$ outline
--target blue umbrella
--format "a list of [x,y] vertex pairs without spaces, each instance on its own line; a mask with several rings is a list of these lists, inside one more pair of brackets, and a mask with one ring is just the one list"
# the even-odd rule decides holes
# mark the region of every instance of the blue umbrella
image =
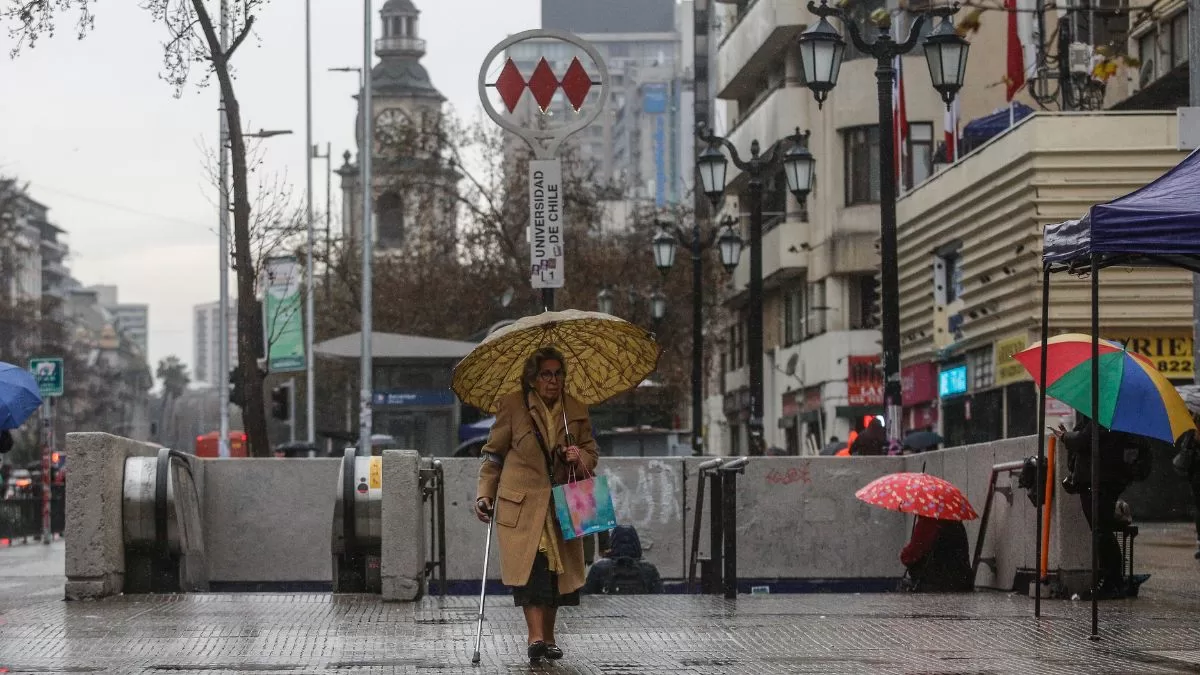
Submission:
[[0,430],[15,429],[25,422],[42,403],[38,385],[32,374],[26,369],[8,363],[0,362]]

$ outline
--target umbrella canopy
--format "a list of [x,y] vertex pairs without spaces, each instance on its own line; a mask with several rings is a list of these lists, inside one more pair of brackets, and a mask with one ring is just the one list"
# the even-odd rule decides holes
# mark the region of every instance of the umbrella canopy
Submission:
[[935,432],[929,431],[920,431],[911,433],[904,438],[902,445],[917,450],[924,450],[935,447],[943,442],[943,438]]
[[1200,385],[1185,385],[1177,386],[1176,390],[1184,401],[1186,406],[1193,415],[1200,415]]
[[660,348],[651,333],[622,319],[604,313],[568,310],[525,317],[492,333],[455,367],[451,387],[463,402],[485,411],[495,413],[497,401],[506,394],[520,390],[522,371],[526,360],[539,348],[551,346],[562,352],[566,360],[567,379],[564,390],[586,405],[595,405],[637,386],[656,369]]
[[1175,389],[1147,358],[1127,351],[1117,343],[1101,339],[1099,346],[1099,412],[1093,415],[1091,408],[1091,336],[1080,334],[1066,334],[1047,339],[1047,382],[1039,382],[1042,343],[1038,343],[1012,357],[1025,367],[1039,386],[1044,386],[1047,394],[1097,421],[1102,427],[1174,443],[1185,432],[1196,427],[1183,400]]
[[36,380],[27,369],[8,363],[0,362],[0,430],[14,429],[20,426],[41,405],[42,400]]
[[863,502],[886,509],[942,520],[951,520],[955,521],[972,520],[978,517],[969,502],[957,487],[941,478],[923,473],[895,473],[876,479],[855,493],[856,497]]

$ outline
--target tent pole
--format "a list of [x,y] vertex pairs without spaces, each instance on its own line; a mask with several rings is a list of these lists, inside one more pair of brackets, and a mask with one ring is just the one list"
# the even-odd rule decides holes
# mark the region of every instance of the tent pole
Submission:
[[1090,482],[1092,539],[1091,566],[1092,605],[1091,610],[1091,640],[1098,640],[1099,551],[1100,535],[1102,529],[1099,510],[1100,468],[1099,372],[1099,285],[1100,255],[1094,252],[1091,255],[1091,331],[1092,335],[1091,360],[1091,478]]
[[[1040,468],[1045,460],[1046,436],[1046,382],[1048,366],[1047,347],[1049,315],[1049,292],[1051,269],[1050,264],[1044,264],[1042,285],[1041,330],[1041,341],[1042,347],[1040,356],[1039,379],[1038,437],[1037,466]],[[1037,515],[1036,558],[1039,562],[1039,574],[1035,576],[1035,617],[1040,618],[1041,614],[1042,586],[1044,581],[1040,574],[1040,562],[1042,558],[1042,531],[1044,500],[1042,481],[1037,480],[1038,486],[1035,486],[1035,502],[1037,506]]]

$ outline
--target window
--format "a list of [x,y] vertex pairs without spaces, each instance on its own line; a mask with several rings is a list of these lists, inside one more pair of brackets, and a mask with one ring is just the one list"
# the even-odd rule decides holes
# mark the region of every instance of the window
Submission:
[[878,322],[876,314],[878,310],[878,283],[874,274],[860,275],[852,278],[852,300],[850,323],[850,330],[863,329],[872,329],[878,327]]
[[968,355],[968,362],[973,392],[993,387],[995,381],[994,372],[993,349],[989,347],[972,351]]
[[1142,65],[1140,71],[1148,75],[1140,81],[1140,86],[1145,86],[1155,79],[1157,67],[1157,45],[1156,40],[1157,36],[1155,30],[1150,32],[1138,39],[1138,57]]
[[905,187],[910,189],[927,179],[932,174],[933,154],[933,125],[929,123],[909,123],[907,162],[905,169]]
[[961,252],[956,248],[945,252],[939,253],[935,262],[935,301],[939,304],[949,304],[961,297],[963,291],[962,284]]
[[878,126],[868,126],[847,129],[843,132],[844,136],[845,188],[845,202],[847,206],[852,205],[878,202],[880,198],[880,143]]
[[807,289],[807,295],[806,338],[822,334],[826,331],[825,313],[827,309],[826,304],[826,287],[825,280],[809,283]]
[[1171,22],[1171,58],[1170,63],[1171,67],[1178,66],[1188,61],[1188,15],[1186,10],[1177,15]]
[[806,321],[804,307],[806,290],[803,286],[787,290],[784,299],[784,340],[785,346],[791,346],[803,340]]
[[731,326],[729,330],[729,342],[730,346],[729,363],[728,371],[734,371],[739,369],[745,365],[746,359],[746,325],[744,319],[739,319],[736,323]]
[[394,248],[402,245],[404,236],[404,216],[403,203],[399,195],[393,192],[388,192],[379,198],[377,204],[378,213],[377,228],[377,234],[378,246],[382,248]]

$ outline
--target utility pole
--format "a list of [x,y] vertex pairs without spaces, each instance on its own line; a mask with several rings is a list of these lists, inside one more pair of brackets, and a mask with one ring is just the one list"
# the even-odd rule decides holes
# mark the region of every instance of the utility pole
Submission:
[[362,214],[360,231],[362,248],[360,391],[359,454],[369,456],[371,452],[373,376],[372,356],[373,230],[372,203],[373,199],[372,159],[374,150],[373,131],[372,78],[372,36],[373,20],[371,0],[364,0],[363,86],[361,96],[362,137],[360,155],[362,200]]
[[[229,180],[228,131],[224,100],[222,96],[220,108],[219,155],[219,256],[218,347],[219,432],[218,445],[218,456],[224,458],[230,457],[229,438],[229,389],[230,385],[229,340],[229,207],[228,184]],[[226,0],[220,2],[220,41],[222,52],[226,49],[228,41],[228,9]]]
[[[1189,105],[1194,108],[1200,108],[1200,0],[1188,0],[1187,5],[1188,17]],[[1193,341],[1193,366],[1195,383],[1200,384],[1200,274],[1194,274],[1193,279],[1194,330]]]
[[[305,350],[306,363],[306,441],[310,444],[315,444],[315,355],[313,351],[315,324],[314,274],[315,230],[313,210],[312,105],[311,14],[311,0],[305,0],[305,9],[306,143],[306,204],[307,230]],[[295,434],[295,421],[294,416],[292,421],[293,441]]]

